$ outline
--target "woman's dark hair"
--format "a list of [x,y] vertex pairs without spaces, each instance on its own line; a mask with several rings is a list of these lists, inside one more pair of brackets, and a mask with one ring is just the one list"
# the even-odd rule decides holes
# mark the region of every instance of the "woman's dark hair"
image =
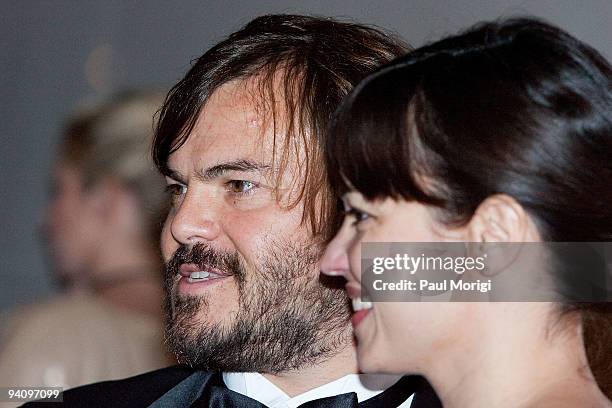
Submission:
[[[390,63],[362,81],[341,106],[330,128],[326,155],[330,182],[337,195],[352,187],[371,200],[385,198],[415,200],[438,208],[448,224],[461,225],[468,222],[482,201],[493,194],[506,194],[514,198],[534,220],[544,241],[578,242],[612,241],[612,67],[597,51],[554,26],[532,19],[512,19],[478,25],[462,33],[420,48]],[[591,368],[601,388],[608,397],[612,396],[612,303],[577,303],[564,306],[564,311],[579,311],[582,317],[585,345]]]

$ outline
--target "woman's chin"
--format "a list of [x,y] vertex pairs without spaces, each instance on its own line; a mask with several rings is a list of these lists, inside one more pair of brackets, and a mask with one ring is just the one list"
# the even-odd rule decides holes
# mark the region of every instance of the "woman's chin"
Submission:
[[402,352],[398,350],[394,350],[392,346],[378,343],[376,343],[374,338],[368,339],[371,341],[365,341],[360,342],[358,337],[357,353],[359,370],[364,373],[400,374],[406,374],[406,368],[398,365],[398,356]]
[[404,368],[394,367],[392,359],[378,358],[371,356],[364,357],[362,358],[359,354],[359,368],[360,372],[365,373],[393,374],[401,375],[406,374],[409,370]]

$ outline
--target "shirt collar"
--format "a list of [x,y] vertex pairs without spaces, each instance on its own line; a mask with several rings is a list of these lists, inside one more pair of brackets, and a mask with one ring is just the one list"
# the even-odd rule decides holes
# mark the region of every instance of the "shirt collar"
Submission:
[[[308,401],[355,391],[359,402],[369,399],[380,393],[398,381],[400,377],[389,375],[359,374],[350,374],[299,395],[291,397],[259,373],[223,373],[223,380],[229,389],[247,396],[258,401],[271,408],[295,408]],[[402,404],[402,408],[410,406],[411,398]]]

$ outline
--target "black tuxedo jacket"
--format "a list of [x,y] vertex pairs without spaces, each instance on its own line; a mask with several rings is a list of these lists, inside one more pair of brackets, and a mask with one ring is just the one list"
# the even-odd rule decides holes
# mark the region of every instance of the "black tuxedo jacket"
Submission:
[[[63,406],[69,407],[98,408],[132,408],[147,407],[161,397],[167,392],[195,372],[193,369],[183,366],[173,366],[121,380],[101,382],[83,386],[68,390],[63,393]],[[436,408],[441,407],[439,400],[427,382],[422,377],[410,376],[415,379],[411,382],[414,386],[412,391],[416,393],[410,408]],[[54,404],[42,402],[31,402],[22,406],[28,408],[47,408]]]

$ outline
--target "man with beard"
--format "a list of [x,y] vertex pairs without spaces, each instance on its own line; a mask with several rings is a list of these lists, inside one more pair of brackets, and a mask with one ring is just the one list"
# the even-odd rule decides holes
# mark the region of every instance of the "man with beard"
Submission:
[[160,114],[153,154],[158,168],[165,175],[172,201],[162,233],[162,250],[167,263],[166,284],[167,344],[184,366],[166,369],[122,381],[98,384],[65,393],[64,400],[74,405],[90,406],[217,407],[357,407],[407,407],[438,406],[438,400],[423,378],[357,375],[356,358],[350,322],[350,306],[341,282],[329,281],[319,274],[318,260],[327,240],[333,235],[340,222],[338,202],[327,187],[322,155],[323,134],[335,109],[354,85],[381,65],[408,50],[400,41],[367,26],[321,18],[287,15],[260,16],[205,53],[170,92]]

